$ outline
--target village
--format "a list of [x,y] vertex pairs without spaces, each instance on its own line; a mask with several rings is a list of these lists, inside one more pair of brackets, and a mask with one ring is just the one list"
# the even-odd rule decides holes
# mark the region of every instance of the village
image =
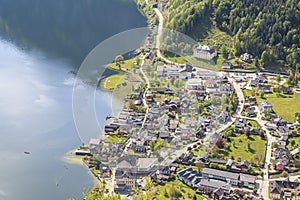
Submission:
[[[87,151],[77,150],[78,155],[89,155],[84,157],[85,162],[97,178],[105,181],[108,194],[114,193],[130,199],[136,194],[146,192],[150,189],[156,191],[160,199],[296,199],[300,199],[300,158],[299,154],[300,132],[300,92],[297,86],[290,83],[290,77],[286,74],[253,71],[253,56],[247,52],[234,59],[229,55],[221,62],[216,70],[192,66],[194,64],[175,63],[163,57],[158,49],[154,53],[151,49],[155,40],[158,48],[162,25],[159,25],[157,39],[151,32],[147,37],[146,49],[137,49],[132,60],[118,60],[113,66],[119,70],[129,72],[125,77],[104,80],[106,86],[110,83],[110,90],[116,94],[122,91],[130,91],[123,96],[123,109],[115,116],[108,116],[104,132],[100,138],[91,138]],[[216,49],[207,45],[199,45],[193,49],[193,57],[202,63],[211,61],[220,54]],[[163,19],[157,7],[163,8],[162,4],[153,7],[161,23]],[[150,19],[154,20],[154,15],[149,12]],[[151,30],[155,30],[156,25],[152,23]]]
[[[298,96],[297,91],[291,87],[285,86],[286,77],[282,75],[259,73],[216,72],[198,68],[185,64],[153,64],[153,56],[141,56],[142,61],[152,64],[139,66],[135,65],[134,68],[144,72],[139,74],[147,77],[148,81],[136,81],[131,93],[124,98],[124,107],[117,116],[110,116],[104,130],[105,134],[100,138],[91,138],[89,145],[89,157],[85,157],[86,162],[96,176],[100,179],[106,179],[108,192],[112,192],[129,197],[133,194],[133,189],[145,190],[145,178],[150,178],[152,182],[158,185],[164,185],[171,181],[180,181],[197,194],[216,199],[267,199],[271,198],[278,199],[291,196],[300,197],[300,185],[297,181],[300,167],[299,150],[299,136],[300,114],[295,112],[294,117],[295,121],[288,121],[277,115],[269,98],[277,98]],[[208,54],[215,52],[210,49],[201,47]],[[126,85],[119,82],[119,89]]]

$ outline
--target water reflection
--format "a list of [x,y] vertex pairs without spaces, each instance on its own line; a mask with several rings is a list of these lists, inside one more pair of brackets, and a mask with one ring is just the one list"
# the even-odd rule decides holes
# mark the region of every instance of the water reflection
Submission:
[[[20,199],[25,200],[40,199],[49,200],[73,197],[80,199],[82,188],[93,185],[93,178],[84,167],[75,165],[67,165],[67,171],[61,159],[64,153],[79,146],[81,142],[77,136],[72,117],[71,99],[73,76],[68,72],[76,70],[89,51],[101,41],[112,35],[131,28],[145,26],[145,20],[138,12],[133,0],[87,0],[83,1],[63,0],[0,0],[0,38],[4,39],[0,41],[0,137],[0,200],[13,200]],[[111,100],[108,94],[98,91],[96,97],[96,103],[98,119],[102,125],[106,116],[111,113]],[[23,151],[29,151],[31,155],[25,155]]]
[[126,30],[138,27],[144,27],[146,24],[144,17],[139,13],[133,0],[82,0],[78,1],[68,0],[11,0],[0,0],[0,29],[1,35],[24,48],[29,48],[33,47],[41,49],[49,54],[66,59],[78,67],[87,53],[95,47],[99,43],[105,39],[113,35]]

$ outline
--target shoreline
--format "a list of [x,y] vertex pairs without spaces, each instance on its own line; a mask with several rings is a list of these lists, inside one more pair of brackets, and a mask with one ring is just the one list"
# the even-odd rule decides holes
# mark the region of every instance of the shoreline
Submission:
[[89,172],[92,176],[94,181],[94,186],[95,186],[99,185],[100,181],[92,172],[83,160],[84,156],[81,156],[75,155],[75,151],[78,149],[74,149],[67,152],[62,156],[61,160],[65,163],[69,164],[82,166],[86,167]]
[[106,83],[109,78],[109,77],[120,74],[124,73],[124,71],[123,70],[119,70],[114,68],[109,65],[111,64],[107,64],[106,67],[106,69],[116,72],[115,74],[112,74],[102,78],[102,79],[99,80],[98,84],[98,88],[103,91],[108,92],[113,90],[115,88],[108,88],[106,87]]
[[[88,166],[83,160],[84,156],[81,156],[75,155],[75,151],[78,149],[74,149],[67,152],[62,156],[61,160],[65,163],[73,165],[76,165],[85,166],[93,178],[94,182],[94,187],[101,185],[101,182],[97,176],[92,172]],[[106,65],[106,68],[115,72],[117,73],[110,75],[109,75],[99,80],[98,84],[98,88],[103,91],[105,92],[109,92],[114,90],[114,88],[108,88],[107,89],[106,84],[109,79],[109,77],[119,74],[121,74],[125,72],[124,70],[117,69],[109,65],[112,63]],[[138,1],[134,1],[138,7],[138,11],[139,10],[141,14],[145,16],[147,20],[147,24],[149,27],[149,23],[148,21],[149,19],[142,8],[141,10],[140,7],[138,5]]]

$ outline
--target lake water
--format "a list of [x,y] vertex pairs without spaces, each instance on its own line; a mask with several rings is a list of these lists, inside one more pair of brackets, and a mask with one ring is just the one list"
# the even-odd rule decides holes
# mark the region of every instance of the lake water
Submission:
[[[0,0],[0,134],[0,200],[36,200],[40,199],[49,200],[57,200],[69,198],[81,199],[81,194],[84,187],[93,186],[94,182],[92,177],[84,166],[72,165],[63,162],[62,157],[66,152],[79,146],[81,142],[76,132],[72,116],[72,75],[68,72],[77,70],[87,53],[100,42],[112,35],[128,29],[146,26],[146,20],[138,11],[133,1],[129,0],[87,0],[83,1],[63,0]],[[110,95],[97,90],[96,101],[97,112],[100,123],[104,123],[104,118],[111,112]],[[29,151],[31,155],[26,155],[23,151]]]

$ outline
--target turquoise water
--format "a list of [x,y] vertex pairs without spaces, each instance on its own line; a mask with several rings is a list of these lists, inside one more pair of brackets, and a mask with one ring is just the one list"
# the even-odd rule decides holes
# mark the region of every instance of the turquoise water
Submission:
[[[72,117],[72,108],[71,101],[73,77],[69,72],[77,69],[84,58],[97,44],[110,36],[125,30],[146,25],[146,20],[138,11],[133,1],[127,0],[33,0],[0,0],[0,110],[0,200],[55,200],[70,198],[80,199],[84,187],[93,186],[93,179],[84,166],[72,165],[63,162],[62,157],[66,152],[79,146],[81,143],[75,129]],[[112,112],[109,94],[97,90],[96,105],[99,120],[103,125],[105,116]],[[23,151],[29,151],[31,155],[26,155]]]

